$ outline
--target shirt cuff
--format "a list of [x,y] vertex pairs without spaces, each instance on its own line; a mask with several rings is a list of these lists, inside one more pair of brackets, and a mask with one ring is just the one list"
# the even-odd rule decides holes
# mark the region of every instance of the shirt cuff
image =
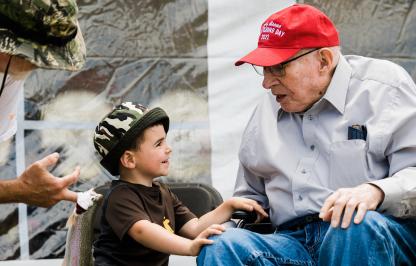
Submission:
[[388,177],[383,179],[370,182],[367,183],[372,184],[380,188],[384,193],[384,199],[382,203],[377,210],[381,211],[385,211],[389,209],[394,207],[398,202],[399,204],[401,200],[403,195],[403,191],[402,187],[398,184],[397,179],[390,177]]

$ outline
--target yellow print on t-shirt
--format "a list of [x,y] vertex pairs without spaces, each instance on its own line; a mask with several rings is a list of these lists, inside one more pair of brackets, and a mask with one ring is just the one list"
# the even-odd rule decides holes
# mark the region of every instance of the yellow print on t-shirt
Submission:
[[174,231],[169,224],[170,222],[170,220],[165,217],[164,217],[163,221],[163,225],[166,230],[171,233],[174,233]]

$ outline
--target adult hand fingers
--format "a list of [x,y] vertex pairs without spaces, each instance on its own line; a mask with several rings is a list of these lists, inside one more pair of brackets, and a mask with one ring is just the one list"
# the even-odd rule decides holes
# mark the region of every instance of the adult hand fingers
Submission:
[[320,217],[323,221],[328,222],[330,222],[332,217],[333,209],[333,208],[332,206],[326,214],[321,217]]
[[62,193],[60,193],[60,200],[64,200],[74,202],[78,201],[77,200],[77,193],[72,191],[68,189],[69,186],[73,184],[77,181],[80,174],[80,168],[78,165],[75,170],[70,174],[61,178],[56,178],[57,182],[59,182],[59,186],[62,190]]
[[348,228],[348,225],[349,227],[353,215],[358,204],[358,202],[355,198],[351,198],[347,203],[345,207],[342,222],[341,227],[344,228]]
[[[335,202],[338,197],[339,192],[337,191],[336,191],[326,199],[320,211],[319,217],[325,221],[329,221],[329,220],[332,215],[333,207]],[[331,210],[331,214],[329,215],[330,210]]]
[[76,201],[77,203],[77,193],[68,189],[65,189],[62,194],[62,200],[70,201],[75,203]]
[[46,169],[47,168],[56,164],[59,158],[59,154],[55,152],[45,157],[38,161],[37,162],[41,167]]
[[354,218],[354,223],[357,224],[361,223],[361,222],[364,218],[367,211],[368,211],[368,207],[366,203],[363,202],[358,205],[357,212]]
[[80,174],[80,168],[81,167],[77,166],[74,171],[70,174],[61,178],[60,177],[60,181],[64,187],[67,187],[73,184],[77,181]]
[[341,196],[335,201],[332,215],[331,220],[331,226],[333,227],[337,227],[339,224],[346,204],[349,199],[349,197],[345,195],[341,194]]

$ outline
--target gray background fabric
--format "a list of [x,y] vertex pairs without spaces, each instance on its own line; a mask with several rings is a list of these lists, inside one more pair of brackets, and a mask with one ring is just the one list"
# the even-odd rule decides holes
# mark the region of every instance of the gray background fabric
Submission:
[[416,80],[416,33],[415,29],[416,21],[416,5],[414,0],[382,0],[378,1],[370,0],[335,1],[327,0],[304,0],[299,2],[313,5],[317,7],[328,15],[333,21],[340,32],[342,49],[343,54],[356,54],[371,57],[390,60],[401,65],[410,73],[414,80]]

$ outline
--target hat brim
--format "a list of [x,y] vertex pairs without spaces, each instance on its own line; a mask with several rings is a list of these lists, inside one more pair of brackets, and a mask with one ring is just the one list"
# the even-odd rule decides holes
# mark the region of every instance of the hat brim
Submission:
[[86,50],[84,41],[79,24],[78,26],[77,33],[74,39],[61,46],[40,44],[32,40],[19,37],[10,30],[0,26],[0,52],[12,55],[16,55],[24,58],[40,68],[55,69],[74,71],[81,69],[85,62],[86,54]]
[[247,63],[254,65],[261,66],[270,66],[275,65],[287,60],[301,50],[301,48],[282,49],[259,47],[254,50],[236,62],[235,65],[238,66]]
[[135,141],[139,134],[151,125],[156,123],[160,121],[162,124],[166,133],[168,132],[169,128],[169,118],[163,109],[157,107],[152,109],[142,116],[124,135],[118,142],[100,162],[102,166],[106,169],[113,175],[119,175],[119,160],[124,151],[128,149],[134,141]]

